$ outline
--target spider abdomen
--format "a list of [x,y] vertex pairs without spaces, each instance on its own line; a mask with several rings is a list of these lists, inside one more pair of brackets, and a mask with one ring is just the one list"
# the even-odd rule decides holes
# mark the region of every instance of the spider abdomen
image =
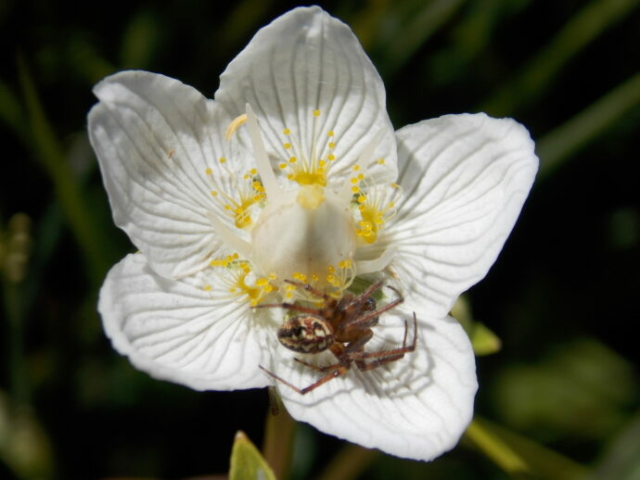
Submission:
[[284,322],[278,331],[278,339],[282,345],[291,350],[300,353],[315,354],[326,350],[333,344],[335,340],[333,329],[328,321],[322,317],[310,314],[296,316]]

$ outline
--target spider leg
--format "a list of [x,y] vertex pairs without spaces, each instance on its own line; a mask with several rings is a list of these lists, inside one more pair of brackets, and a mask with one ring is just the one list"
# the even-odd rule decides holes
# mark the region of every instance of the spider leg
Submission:
[[397,298],[391,302],[384,306],[376,310],[363,315],[357,316],[355,318],[345,321],[340,325],[340,329],[344,329],[350,326],[354,325],[358,325],[367,326],[369,322],[379,316],[383,313],[392,309],[396,306],[404,302],[404,298],[397,289],[391,286],[387,286],[397,294]]
[[407,346],[406,342],[407,340],[408,325],[405,320],[405,329],[402,347],[376,352],[355,351],[349,354],[349,359],[355,362],[358,369],[364,371],[371,370],[385,364],[399,360],[407,353],[414,352],[417,345],[417,337],[418,333],[417,326],[417,319],[415,313],[413,315],[414,337],[411,345]]
[[322,298],[325,302],[329,302],[333,300],[329,295],[324,292],[317,289],[307,283],[303,283],[298,281],[286,279],[285,282],[296,286],[305,290],[309,292],[313,295],[317,297]]
[[295,311],[297,312],[318,315],[319,310],[314,308],[288,303],[279,303],[277,304],[262,304],[253,306],[252,308],[282,308]]
[[307,362],[298,358],[294,358],[295,361],[301,364],[318,371],[323,372],[334,370],[338,369],[342,364],[341,363],[337,363],[329,365],[324,366],[320,366],[313,364]]
[[289,382],[263,367],[259,366],[263,371],[276,380],[290,388],[300,394],[303,395],[317,388],[327,382],[344,374],[349,368],[344,366],[336,369],[320,379],[310,385],[306,387],[301,389],[293,385]]

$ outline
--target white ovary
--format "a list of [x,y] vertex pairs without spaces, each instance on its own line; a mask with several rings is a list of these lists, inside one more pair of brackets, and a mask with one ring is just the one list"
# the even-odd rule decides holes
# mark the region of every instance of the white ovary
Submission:
[[350,263],[357,246],[357,238],[355,225],[349,203],[333,192],[318,185],[309,185],[281,194],[268,203],[260,215],[252,232],[253,251],[254,255],[253,262],[261,273],[281,280],[304,277],[314,280],[320,288],[331,283],[332,270]]

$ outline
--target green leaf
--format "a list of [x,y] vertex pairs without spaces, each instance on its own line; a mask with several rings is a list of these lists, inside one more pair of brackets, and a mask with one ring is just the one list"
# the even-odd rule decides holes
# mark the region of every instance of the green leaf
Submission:
[[499,351],[502,345],[500,338],[484,324],[474,320],[471,311],[471,307],[467,297],[464,295],[458,298],[451,311],[451,315],[459,321],[465,330],[472,343],[474,353],[478,356],[490,355]]
[[229,475],[229,480],[276,480],[275,475],[258,450],[243,432],[239,431],[236,435],[232,450]]

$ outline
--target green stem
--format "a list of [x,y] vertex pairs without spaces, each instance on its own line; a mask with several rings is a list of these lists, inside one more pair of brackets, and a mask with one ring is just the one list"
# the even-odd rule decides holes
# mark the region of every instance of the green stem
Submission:
[[563,161],[567,159],[578,150],[594,139],[623,118],[631,109],[636,108],[640,105],[640,73],[638,73],[613,90],[568,121],[543,137],[537,143],[537,152],[541,160],[539,177],[546,177],[561,165]]
[[525,460],[512,450],[510,446],[505,442],[491,433],[475,419],[474,419],[466,431],[465,436],[469,440],[480,450],[503,470],[508,473],[514,475],[525,473],[532,473]]
[[525,69],[491,98],[479,107],[479,111],[484,111],[494,116],[507,116],[512,115],[514,111],[527,105],[533,105],[545,91],[554,78],[562,72],[568,62],[606,30],[622,19],[638,4],[638,0],[592,0],[583,9],[570,19],[545,47],[526,65]]
[[87,260],[88,272],[91,279],[96,287],[100,285],[109,267],[108,255],[104,254],[104,240],[98,231],[86,207],[88,203],[84,198],[73,173],[57,140],[38,97],[35,86],[24,61],[20,57],[18,62],[20,81],[24,94],[31,129],[32,147],[46,170],[54,186],[57,199],[64,213],[74,235]]
[[[263,456],[279,480],[287,480],[290,471],[293,441],[293,437],[296,425],[296,421],[291,417],[283,406],[274,389],[270,394],[272,405],[267,415],[264,440],[263,445]],[[276,402],[278,412],[274,415],[274,410]]]
[[590,472],[586,467],[558,453],[506,429],[483,419],[475,418],[465,433],[465,439],[469,441],[509,475],[516,478],[532,478],[550,480],[581,480],[586,478]]
[[342,449],[333,459],[330,464],[326,467],[316,480],[349,480],[357,478],[372,464],[374,460],[380,456],[380,452],[376,450],[366,449],[357,445],[351,444],[347,444]]

